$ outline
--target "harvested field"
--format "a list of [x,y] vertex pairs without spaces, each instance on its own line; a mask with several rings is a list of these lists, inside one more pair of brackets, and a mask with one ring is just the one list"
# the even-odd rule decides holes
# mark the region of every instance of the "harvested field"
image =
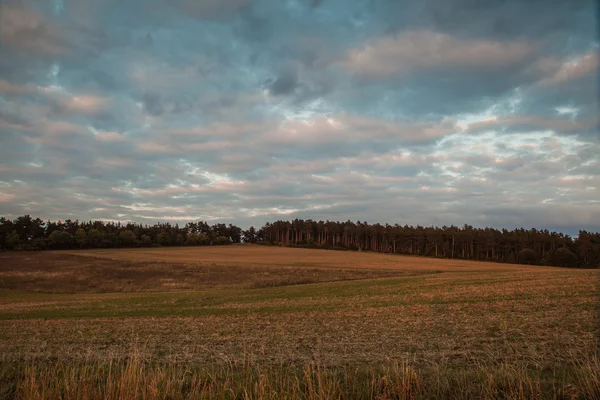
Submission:
[[[428,271],[464,271],[466,267],[471,271],[525,270],[529,268],[521,265],[463,260],[440,259],[369,252],[337,251],[281,247],[275,246],[270,247],[251,245],[233,245],[225,248],[218,246],[211,247],[169,248],[114,249],[105,250],[59,251],[54,253],[61,254],[69,254],[113,260],[139,262],[143,261],[175,263],[211,263],[231,266],[236,265],[245,266],[308,267],[331,269],[354,269],[415,271],[419,272]],[[548,267],[535,267],[539,270],[548,270]]]
[[597,375],[597,316],[599,271],[552,268],[421,258],[381,254],[249,246],[216,247],[0,254],[0,350],[3,364],[15,366],[50,363],[72,366],[128,362],[133,351],[139,363],[157,363],[177,368],[260,365],[265,366],[284,365],[302,370],[311,364],[328,371],[356,370],[375,371],[398,364],[417,369],[424,380],[435,371],[477,373],[507,368],[520,371],[544,387],[543,393],[586,394],[576,377],[582,367]]
[[[36,253],[0,253],[0,273],[3,279],[0,283],[0,289],[23,290],[35,292],[59,293],[108,292],[173,291],[206,289],[212,287],[259,287],[282,286],[330,281],[348,280],[428,273],[432,271],[391,270],[383,268],[361,268],[357,266],[349,268],[344,265],[325,267],[319,261],[308,263],[280,260],[274,262],[267,254],[263,253],[264,262],[243,263],[243,254],[211,259],[213,252],[206,254],[189,249],[179,249],[179,252],[188,253],[183,258],[176,249],[170,249],[174,260],[168,260],[169,251],[157,252],[156,258],[145,252],[138,257],[124,249],[120,251],[72,252],[45,252],[42,257]],[[234,252],[246,246],[229,246]]]

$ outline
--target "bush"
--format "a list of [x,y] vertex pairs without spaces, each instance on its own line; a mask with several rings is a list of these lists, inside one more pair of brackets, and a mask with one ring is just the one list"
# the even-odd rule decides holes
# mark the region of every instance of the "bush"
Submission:
[[47,246],[46,239],[42,238],[35,238],[31,240],[30,245],[31,250],[36,251],[40,251],[45,250]]
[[151,238],[147,235],[142,235],[140,239],[140,245],[146,247],[148,247],[152,246],[153,243]]
[[54,248],[63,248],[70,247],[73,239],[70,233],[65,231],[53,231],[48,238],[49,244]]
[[91,229],[87,234],[87,239],[89,244],[93,247],[99,247],[101,244],[103,239],[103,235],[99,230],[95,229]]
[[187,239],[185,244],[191,246],[198,245],[200,242],[199,235],[196,233],[192,233],[194,232],[187,234]]
[[526,249],[521,250],[518,255],[518,260],[520,264],[534,265],[538,264],[538,257],[537,253],[533,250],[528,248],[524,248]]
[[11,234],[7,235],[5,239],[5,247],[8,249],[15,249],[19,246],[20,242],[20,238],[16,231],[13,230]]
[[171,239],[170,235],[166,232],[162,232],[158,235],[157,240],[158,244],[161,246],[167,246],[171,243]]
[[213,244],[218,245],[225,245],[230,244],[232,243],[230,239],[228,237],[222,236],[218,236],[220,237],[217,237],[213,243]]
[[577,267],[578,262],[577,258],[575,254],[565,247],[556,250],[553,256],[553,265],[564,267]]
[[332,250],[342,251],[346,251],[349,250],[345,247],[341,245],[337,245],[332,247]]
[[137,237],[136,237],[135,233],[130,230],[124,230],[119,233],[119,239],[120,245],[130,247],[128,246],[132,246],[136,244]]
[[79,228],[76,232],[74,236],[75,241],[78,245],[78,246],[82,248],[85,247],[88,241],[87,235],[86,231],[82,228]]

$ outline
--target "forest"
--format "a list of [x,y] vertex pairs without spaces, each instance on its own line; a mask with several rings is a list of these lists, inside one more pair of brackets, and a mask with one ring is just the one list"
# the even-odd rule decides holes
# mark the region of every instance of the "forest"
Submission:
[[[255,241],[292,246],[355,250],[460,259],[480,260],[510,263],[572,267],[596,268],[600,266],[600,233],[594,233],[581,230],[575,239],[565,234],[546,230],[528,229],[501,230],[490,228],[478,228],[468,225],[461,227],[452,226],[434,227],[371,224],[364,222],[346,222],[318,221],[296,219],[292,221],[278,221],[266,224],[256,232]],[[251,242],[253,237],[245,235]]]
[[302,220],[268,222],[258,229],[251,227],[246,230],[231,224],[218,223],[211,225],[203,221],[187,223],[183,225],[166,223],[147,225],[132,223],[69,220],[53,222],[25,215],[14,219],[0,218],[0,250],[28,250],[133,247],[221,245],[243,242],[283,246],[378,252],[444,258],[492,261],[498,262],[585,268],[600,268],[600,233],[581,230],[575,238],[559,232],[533,229],[512,229],[477,228],[469,225],[434,227],[370,224],[366,222],[345,222]]

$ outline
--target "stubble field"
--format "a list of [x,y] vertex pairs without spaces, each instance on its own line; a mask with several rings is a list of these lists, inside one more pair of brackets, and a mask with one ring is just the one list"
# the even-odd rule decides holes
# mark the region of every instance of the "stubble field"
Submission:
[[598,354],[598,270],[578,270],[364,253],[241,245],[237,246],[76,251],[33,253],[0,253],[0,358],[3,396],[51,398],[58,393],[67,398],[155,398],[358,398],[432,398],[449,397],[476,398],[593,398],[600,390]]

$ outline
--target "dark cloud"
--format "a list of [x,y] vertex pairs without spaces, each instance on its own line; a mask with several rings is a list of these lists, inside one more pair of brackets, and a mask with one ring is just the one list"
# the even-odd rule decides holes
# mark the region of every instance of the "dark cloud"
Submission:
[[298,85],[298,78],[297,71],[293,68],[287,68],[278,75],[276,79],[272,80],[274,81],[268,85],[269,91],[274,95],[287,95],[293,93],[296,89]]
[[[402,1],[390,1],[385,5],[378,6],[378,11],[387,14],[386,18],[394,31],[402,30],[408,25],[422,26],[464,37],[484,37],[505,40],[512,40],[516,38],[531,38],[561,40],[555,45],[564,45],[570,36],[572,43],[587,46],[587,41],[593,38],[597,22],[595,18],[596,2],[592,0],[556,0],[552,1],[538,0],[521,1],[517,0],[500,1],[488,0],[451,0],[447,1],[427,0],[422,2]],[[395,17],[401,17],[395,22]]]
[[145,94],[142,98],[145,110],[149,113],[155,116],[159,116],[165,112],[165,106],[162,100],[159,95],[153,94]]
[[272,33],[272,29],[271,24],[268,18],[257,13],[254,9],[249,7],[244,10],[240,15],[240,19],[235,29],[236,33],[245,40],[254,41],[263,41],[268,39]]
[[253,2],[252,0],[204,0],[199,2],[192,0],[171,0],[170,2],[176,7],[181,8],[186,14],[203,19],[216,20],[227,20],[239,12],[251,6]]

